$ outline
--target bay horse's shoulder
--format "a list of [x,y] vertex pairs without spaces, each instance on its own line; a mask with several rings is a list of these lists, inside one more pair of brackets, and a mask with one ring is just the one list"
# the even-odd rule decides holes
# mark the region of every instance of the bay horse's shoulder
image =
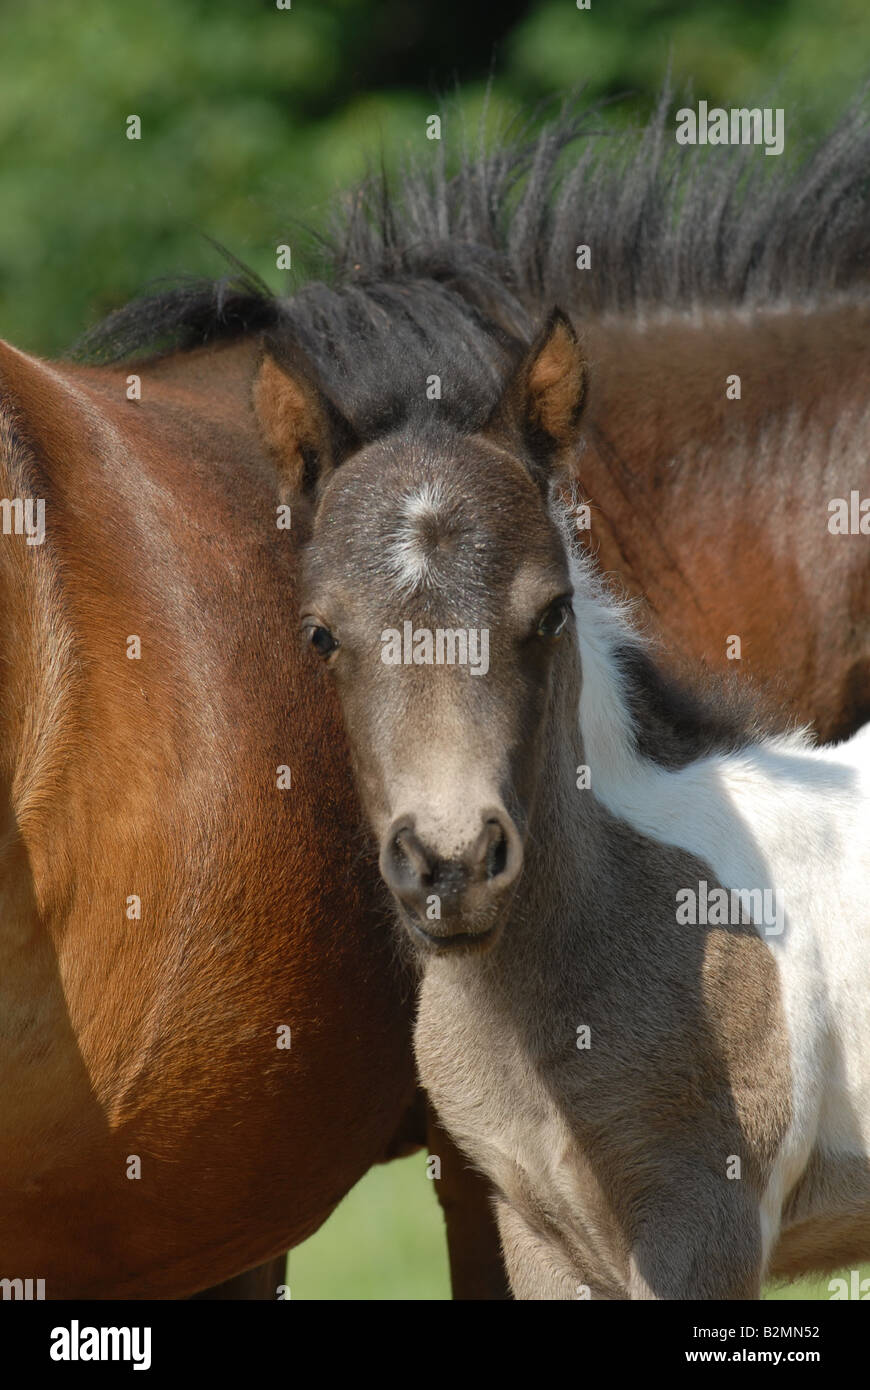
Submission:
[[39,361],[0,338],[0,463],[7,478],[13,472],[17,476],[32,464],[33,456],[29,418],[34,389],[39,379]]
[[198,413],[207,410],[213,419],[253,424],[252,385],[261,350],[257,341],[212,345],[184,353],[142,361],[99,363],[46,359],[22,350],[0,338],[0,404],[17,403],[23,410],[29,403],[40,404],[49,396],[66,396],[69,401],[93,408],[116,405],[123,407],[145,400]]
[[73,364],[48,360],[22,350],[0,339],[0,412],[7,421],[14,420],[29,437],[45,434],[50,437],[53,427],[60,421],[67,423],[72,415],[88,412],[90,391],[84,370]]
[[92,473],[131,480],[147,474],[183,498],[191,489],[220,496],[239,513],[240,480],[245,477],[261,491],[275,489],[275,470],[262,444],[252,405],[252,386],[260,349],[257,342],[218,344],[160,359],[99,364],[43,359],[0,341],[0,419],[4,426],[3,458],[8,455],[10,431],[28,442],[30,453],[57,483]]

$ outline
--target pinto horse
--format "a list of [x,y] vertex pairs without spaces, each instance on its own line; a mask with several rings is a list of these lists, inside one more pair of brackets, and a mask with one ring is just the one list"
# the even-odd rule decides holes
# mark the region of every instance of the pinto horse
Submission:
[[[412,982],[397,960],[376,862],[357,803],[337,704],[325,675],[297,649],[294,635],[299,543],[311,518],[295,503],[289,532],[275,518],[317,451],[323,417],[348,453],[398,428],[423,401],[471,431],[488,417],[542,310],[559,298],[581,326],[596,367],[583,444],[570,466],[591,504],[590,549],[635,592],[643,590],[670,649],[722,665],[729,635],[741,635],[745,670],[783,682],[791,707],[826,735],[852,729],[867,711],[868,566],[862,538],[828,533],[825,504],[860,484],[865,457],[867,138],[857,116],[786,175],[755,188],[745,152],[723,150],[701,171],[691,149],[664,155],[663,107],[632,147],[585,131],[588,123],[567,118],[537,138],[464,160],[455,179],[440,167],[405,177],[398,191],[356,195],[334,254],[333,280],[279,299],[244,272],[218,283],[189,281],[121,309],[84,341],[90,365],[52,364],[0,347],[0,453],[11,531],[15,500],[45,500],[45,541],[3,535],[5,871],[0,997],[3,1034],[0,1238],[9,1277],[45,1276],[49,1295],[184,1297],[269,1259],[312,1232],[371,1163],[427,1136],[417,1117],[411,1044]],[[504,1292],[485,1187],[438,1134],[454,1289],[470,1297]],[[593,253],[592,271],[576,269],[578,225]],[[318,410],[285,382],[317,380]],[[725,377],[743,372],[741,400],[727,400]]]

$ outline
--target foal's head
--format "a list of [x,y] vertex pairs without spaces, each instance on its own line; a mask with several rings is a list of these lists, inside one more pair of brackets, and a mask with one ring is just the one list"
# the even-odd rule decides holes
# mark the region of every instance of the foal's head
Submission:
[[266,356],[255,392],[265,434],[287,469],[290,493],[309,517],[301,620],[312,650],[328,667],[338,688],[360,793],[380,845],[380,868],[414,940],[432,950],[471,949],[493,941],[523,864],[523,847],[536,789],[542,731],[556,647],[573,639],[570,582],[564,543],[546,508],[552,469],[576,444],[585,388],[585,362],[568,319],[555,312],[507,384],[488,422],[473,434],[447,422],[435,400],[388,435],[361,447],[352,429],[311,378]]

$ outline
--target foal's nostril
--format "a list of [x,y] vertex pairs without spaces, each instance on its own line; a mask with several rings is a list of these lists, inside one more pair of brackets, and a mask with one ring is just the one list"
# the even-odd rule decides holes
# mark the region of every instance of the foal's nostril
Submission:
[[487,877],[491,880],[500,876],[506,868],[508,856],[508,844],[507,839],[501,826],[495,822],[489,822],[487,828],[491,827],[490,842],[486,854],[486,867]]
[[411,824],[406,822],[399,826],[389,838],[381,855],[381,871],[388,885],[401,897],[431,887],[436,863],[417,836]]
[[434,865],[425,848],[411,828],[407,827],[400,830],[394,837],[394,850],[399,862],[404,862],[413,877],[424,886],[432,883]]
[[471,853],[470,868],[477,878],[484,881],[492,888],[499,889],[505,887],[516,878],[522,865],[522,843],[518,832],[510,819],[498,811],[487,813],[483,829]]

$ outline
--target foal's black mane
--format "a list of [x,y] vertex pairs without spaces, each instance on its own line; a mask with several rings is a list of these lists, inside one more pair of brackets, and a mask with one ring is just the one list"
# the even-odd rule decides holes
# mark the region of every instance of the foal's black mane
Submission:
[[[677,147],[670,91],[666,89],[645,128],[620,132],[602,126],[600,108],[566,109],[536,134],[520,128],[511,142],[470,151],[467,143],[451,172],[443,142],[426,142],[425,154],[393,183],[384,173],[348,196],[331,238],[316,238],[324,278],[281,298],[232,256],[232,273],[219,280],[191,278],[138,299],[112,314],[77,344],[76,355],[96,362],[159,355],[266,331],[304,354],[362,435],[391,426],[425,401],[427,377],[441,376],[441,418],[472,429],[491,406],[503,375],[550,306],[557,303],[580,318],[645,308],[802,302],[837,291],[863,289],[870,271],[870,130],[862,91],[830,135],[814,143],[797,143],[786,112],[786,154],[768,159],[761,146]],[[592,269],[577,270],[574,249],[582,242],[591,247]]]

